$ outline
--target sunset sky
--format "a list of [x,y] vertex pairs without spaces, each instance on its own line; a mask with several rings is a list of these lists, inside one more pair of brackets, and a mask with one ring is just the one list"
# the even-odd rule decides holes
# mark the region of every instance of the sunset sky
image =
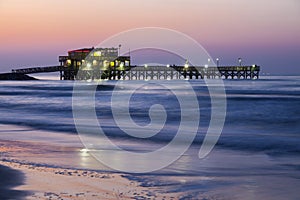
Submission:
[[214,58],[219,57],[221,65],[236,64],[238,57],[242,57],[246,65],[255,63],[263,67],[263,72],[268,72],[272,74],[300,74],[300,0],[294,0],[204,0],[77,0],[0,0],[0,71],[4,72],[14,68],[26,66],[58,64],[57,57],[71,49],[95,46],[110,36],[129,29],[144,27],[161,27],[173,29],[184,33],[198,41],[210,54]]

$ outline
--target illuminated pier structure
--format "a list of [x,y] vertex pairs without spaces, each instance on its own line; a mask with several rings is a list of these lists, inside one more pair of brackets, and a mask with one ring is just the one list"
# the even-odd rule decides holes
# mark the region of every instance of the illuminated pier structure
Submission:
[[28,74],[54,72],[60,72],[60,80],[97,80],[101,79],[110,80],[155,80],[190,79],[235,79],[259,79],[260,66],[255,65],[249,66],[225,66],[212,67],[210,66],[190,66],[188,62],[182,66],[174,65],[159,66],[145,65],[141,66],[131,65],[130,56],[118,56],[119,52],[117,48],[83,48],[85,49],[80,49],[69,51],[67,56],[59,56],[60,65],[58,66],[36,67],[12,70],[13,73]]

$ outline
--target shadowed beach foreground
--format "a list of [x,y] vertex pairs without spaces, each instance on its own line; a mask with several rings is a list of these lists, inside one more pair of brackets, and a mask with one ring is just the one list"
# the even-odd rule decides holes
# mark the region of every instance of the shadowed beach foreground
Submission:
[[0,165],[0,198],[1,200],[12,199],[19,199],[24,196],[27,195],[28,195],[28,193],[20,190],[12,189],[15,187],[24,184],[24,174],[16,170],[9,168],[10,167]]

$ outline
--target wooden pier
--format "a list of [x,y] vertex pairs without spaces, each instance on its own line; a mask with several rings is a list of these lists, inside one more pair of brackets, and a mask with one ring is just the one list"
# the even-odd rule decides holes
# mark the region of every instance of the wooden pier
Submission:
[[216,67],[194,66],[177,66],[173,65],[169,66],[130,66],[123,69],[122,70],[113,68],[108,70],[81,70],[74,68],[58,66],[35,67],[20,69],[12,70],[12,73],[26,74],[43,73],[56,72],[60,72],[60,80],[95,80],[99,79],[114,80],[161,80],[184,79],[258,79],[259,77],[260,67],[256,65],[248,66],[224,66]]
[[239,61],[239,66],[207,66],[209,65],[201,66],[191,66],[188,61],[182,66],[173,65],[159,66],[149,66],[146,64],[142,66],[131,65],[131,60],[130,56],[120,56],[119,53],[118,48],[93,48],[85,48],[68,51],[68,55],[64,56],[59,56],[59,61],[60,65],[58,66],[35,67],[12,70],[12,73],[24,74],[60,72],[60,80],[101,80],[99,79],[107,80],[161,80],[184,79],[258,79],[259,77],[260,67],[256,65],[248,66],[242,66],[240,58]]

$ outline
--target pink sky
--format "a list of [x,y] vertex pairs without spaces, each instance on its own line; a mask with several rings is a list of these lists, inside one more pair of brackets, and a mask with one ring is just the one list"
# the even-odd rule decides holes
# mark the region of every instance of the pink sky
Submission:
[[0,0],[0,47],[1,71],[6,71],[12,67],[20,67],[24,66],[56,64],[58,55],[63,54],[69,49],[76,48],[94,46],[110,36],[119,32],[134,28],[151,26],[169,28],[185,33],[195,39],[208,50],[213,57],[219,57],[224,64],[234,64],[237,57],[242,57],[251,64],[256,63],[264,66],[264,71],[277,73],[285,70],[289,72],[294,70],[300,75],[299,57],[300,48],[300,1],[296,0],[275,1],[271,0],[254,0],[250,1],[238,0],[134,0],[113,0],[109,1],[99,0]]

